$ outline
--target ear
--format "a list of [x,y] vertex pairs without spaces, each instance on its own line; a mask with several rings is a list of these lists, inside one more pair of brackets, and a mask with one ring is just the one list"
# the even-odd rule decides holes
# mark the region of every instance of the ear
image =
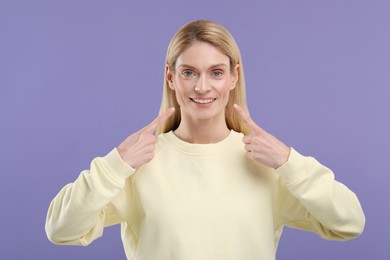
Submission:
[[173,79],[173,72],[170,71],[168,64],[166,64],[166,79],[168,83],[169,89],[170,87],[173,91],[174,90]]
[[233,90],[236,86],[237,80],[238,82],[239,68],[239,64],[235,64],[237,65],[234,68],[232,74],[231,72],[232,77],[231,86],[230,90]]

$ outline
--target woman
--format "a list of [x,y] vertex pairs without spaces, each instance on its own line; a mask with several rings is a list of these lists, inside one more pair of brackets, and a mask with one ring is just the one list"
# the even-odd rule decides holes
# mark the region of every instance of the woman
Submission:
[[275,259],[278,242],[284,226],[312,231],[327,239],[346,240],[359,236],[364,228],[365,218],[358,200],[354,193],[345,186],[335,180],[332,172],[313,158],[303,156],[260,128],[249,116],[246,109],[244,75],[239,49],[230,33],[222,26],[214,22],[201,20],[188,23],[175,34],[168,48],[166,62],[165,84],[160,114],[153,122],[128,138],[106,156],[92,161],[90,170],[83,171],[74,183],[66,185],[53,200],[48,211],[46,229],[49,239],[55,244],[76,244],[87,245],[100,236],[105,226],[121,223],[123,245],[128,259]]

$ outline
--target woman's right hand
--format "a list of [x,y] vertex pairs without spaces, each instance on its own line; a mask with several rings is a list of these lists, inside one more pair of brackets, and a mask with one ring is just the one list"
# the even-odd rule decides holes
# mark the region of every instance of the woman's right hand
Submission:
[[148,125],[139,131],[131,135],[120,144],[117,148],[119,154],[124,161],[130,166],[135,169],[137,169],[144,164],[152,160],[154,156],[155,145],[159,139],[154,134],[158,126],[159,126],[165,121],[174,113],[175,109],[176,108],[172,107],[167,110],[156,118]]

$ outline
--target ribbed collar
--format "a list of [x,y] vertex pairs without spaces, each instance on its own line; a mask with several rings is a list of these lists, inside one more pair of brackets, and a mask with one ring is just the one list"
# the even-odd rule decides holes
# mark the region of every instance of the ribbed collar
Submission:
[[184,141],[180,139],[171,131],[160,136],[161,137],[161,141],[165,141],[169,144],[173,146],[178,150],[189,155],[198,156],[203,156],[207,155],[218,154],[225,151],[226,152],[229,147],[241,139],[242,139],[242,134],[231,130],[228,136],[220,142],[207,144],[192,144]]

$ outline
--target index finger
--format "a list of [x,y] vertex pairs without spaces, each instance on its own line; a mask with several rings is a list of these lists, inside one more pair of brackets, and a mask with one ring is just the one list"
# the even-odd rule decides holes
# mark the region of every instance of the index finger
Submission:
[[261,131],[261,129],[250,117],[239,105],[235,104],[233,106],[234,108],[245,122],[246,123],[248,127],[251,132],[256,131],[260,129]]
[[174,113],[175,109],[174,107],[169,108],[169,109],[162,113],[158,116],[148,125],[141,130],[144,131],[151,133],[151,134],[164,122]]

